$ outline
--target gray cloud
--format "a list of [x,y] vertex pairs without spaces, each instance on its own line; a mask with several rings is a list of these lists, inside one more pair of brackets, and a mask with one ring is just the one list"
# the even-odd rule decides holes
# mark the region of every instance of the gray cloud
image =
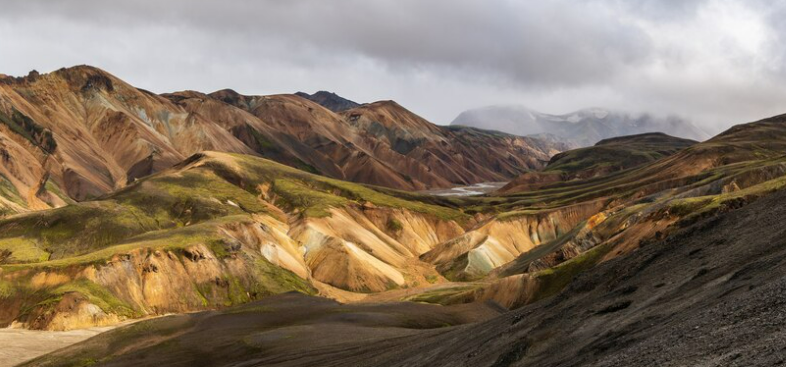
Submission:
[[547,112],[559,113],[588,106],[596,106],[684,115],[715,131],[726,126],[786,111],[786,73],[783,66],[786,34],[779,19],[786,15],[785,1],[703,0],[673,1],[640,0],[532,1],[494,0],[481,1],[433,0],[364,1],[360,0],[230,1],[144,0],[117,2],[95,0],[27,1],[4,1],[0,21],[0,72],[19,75],[33,68],[45,71],[79,63],[98,65],[138,86],[160,92],[184,89],[213,90],[229,86],[245,93],[277,93],[329,89],[357,100],[394,99],[437,123],[447,123],[462,110],[488,104],[518,103]]

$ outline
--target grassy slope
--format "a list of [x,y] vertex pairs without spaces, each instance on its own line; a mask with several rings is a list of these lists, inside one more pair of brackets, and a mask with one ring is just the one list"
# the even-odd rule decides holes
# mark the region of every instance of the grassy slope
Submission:
[[39,262],[43,259],[51,261],[39,265],[66,265],[78,261],[94,261],[137,246],[156,247],[160,241],[178,247],[206,241],[216,224],[232,221],[250,220],[250,214],[265,214],[268,209],[259,198],[263,186],[268,184],[276,195],[275,204],[310,217],[329,216],[328,208],[369,203],[379,206],[402,208],[446,219],[464,220],[468,217],[459,210],[391,195],[395,190],[378,191],[371,187],[317,176],[270,161],[250,156],[211,153],[211,156],[201,156],[183,167],[144,179],[118,192],[95,201],[78,203],[61,208],[15,216],[0,221],[0,250],[8,249],[13,252],[9,263]]
[[[313,217],[327,216],[331,207],[368,204],[406,209],[447,219],[464,220],[467,216],[455,209],[395,196],[396,190],[379,191],[375,188],[321,177],[256,157],[216,153],[197,156],[169,171],[143,179],[113,194],[88,202],[77,203],[61,208],[13,216],[0,221],[0,281],[0,304],[12,307],[15,302],[21,302],[20,319],[46,313],[55,308],[66,293],[77,292],[106,312],[126,317],[141,316],[141,310],[117,298],[108,289],[76,275],[86,266],[105,263],[118,254],[126,254],[138,249],[167,251],[184,259],[188,247],[205,244],[217,258],[246,255],[226,246],[226,240],[219,227],[232,223],[254,223],[253,215],[268,214],[272,208],[261,198],[267,195],[274,204],[293,213]],[[239,279],[227,274],[224,280],[228,288],[213,282],[195,285],[194,291],[202,295],[206,306],[215,302],[213,295],[227,293],[223,306],[245,303],[265,295],[294,291],[310,294],[315,292],[309,282],[260,258],[247,260],[254,262],[248,279]],[[69,276],[73,279],[56,286],[35,286],[32,276],[43,270]]]
[[657,160],[671,155],[696,143],[695,141],[673,137],[658,133],[650,133],[603,140],[591,147],[572,150],[555,155],[543,171],[549,173],[559,173],[572,177],[579,177],[584,173],[588,173],[606,168],[613,170],[627,169]]

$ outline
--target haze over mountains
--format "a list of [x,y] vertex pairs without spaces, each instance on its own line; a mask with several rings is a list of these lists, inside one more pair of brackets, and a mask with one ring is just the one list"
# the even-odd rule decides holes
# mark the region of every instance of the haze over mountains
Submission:
[[464,111],[452,121],[450,125],[465,126],[495,130],[523,136],[543,134],[550,134],[574,142],[580,146],[590,146],[603,139],[621,136],[656,132],[660,132],[679,137],[703,141],[711,136],[686,120],[675,116],[659,117],[648,114],[636,114],[599,108],[589,108],[561,115],[544,114],[521,106],[509,106],[492,106]]

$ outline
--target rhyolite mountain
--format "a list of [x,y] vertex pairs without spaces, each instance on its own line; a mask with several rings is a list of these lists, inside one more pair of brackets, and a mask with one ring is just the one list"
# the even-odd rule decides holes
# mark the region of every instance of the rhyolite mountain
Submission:
[[393,102],[378,102],[335,113],[319,104],[295,95],[242,96],[229,89],[209,94],[190,91],[159,95],[134,87],[106,72],[89,66],[78,66],[44,74],[33,72],[22,78],[0,77],[0,146],[4,162],[0,167],[3,195],[2,206],[6,212],[61,206],[72,200],[80,201],[101,196],[123,187],[136,179],[168,168],[197,152],[208,150],[261,156],[301,169],[344,180],[411,190],[448,187],[488,181],[504,181],[544,164],[550,156],[567,148],[563,143],[470,129],[452,129],[436,126]]
[[644,113],[639,114],[596,108],[589,108],[562,115],[546,114],[516,105],[507,106],[491,106],[464,111],[452,121],[450,125],[468,126],[496,130],[523,136],[545,134],[551,134],[574,142],[580,146],[590,146],[603,139],[645,133],[660,132],[679,137],[702,141],[708,139],[709,135],[686,120],[675,116],[659,117]]

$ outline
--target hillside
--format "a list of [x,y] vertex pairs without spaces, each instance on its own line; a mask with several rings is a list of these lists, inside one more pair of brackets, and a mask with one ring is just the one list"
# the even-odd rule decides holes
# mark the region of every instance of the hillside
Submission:
[[384,101],[368,104],[336,114],[314,103],[292,95],[263,96],[242,96],[230,91],[219,91],[210,96],[243,109],[254,115],[294,141],[302,142],[308,150],[298,156],[318,173],[350,181],[411,190],[448,187],[488,181],[504,181],[530,169],[541,167],[548,157],[566,148],[561,144],[503,134],[460,134],[446,128],[434,125],[392,101]]
[[503,131],[508,133],[525,136],[538,136],[544,134],[556,135],[562,139],[574,142],[583,147],[590,146],[604,139],[622,136],[656,132],[660,132],[679,137],[702,141],[709,138],[708,134],[680,117],[658,117],[648,114],[636,114],[620,111],[614,111],[598,108],[585,109],[562,115],[552,115],[539,112],[520,106],[490,106],[466,111],[458,115],[451,124]]
[[539,171],[529,172],[522,175],[513,180],[498,191],[501,193],[512,193],[532,190],[559,183],[579,179],[587,179],[604,176],[615,172],[632,168],[664,158],[697,143],[691,140],[673,137],[660,133],[648,133],[644,134],[605,139],[590,147],[571,150],[554,155],[550,160],[546,167]]
[[[441,281],[439,275],[416,257],[440,242],[459,234],[474,220],[459,210],[422,201],[405,193],[389,192],[314,175],[267,160],[244,155],[211,152],[193,156],[176,167],[138,181],[121,190],[98,200],[73,204],[66,207],[14,216],[0,222],[0,290],[0,324],[20,323],[30,328],[64,330],[95,324],[110,324],[125,318],[228,306],[291,290],[338,297],[347,292],[368,293]],[[183,290],[177,293],[165,292],[173,287]]]

